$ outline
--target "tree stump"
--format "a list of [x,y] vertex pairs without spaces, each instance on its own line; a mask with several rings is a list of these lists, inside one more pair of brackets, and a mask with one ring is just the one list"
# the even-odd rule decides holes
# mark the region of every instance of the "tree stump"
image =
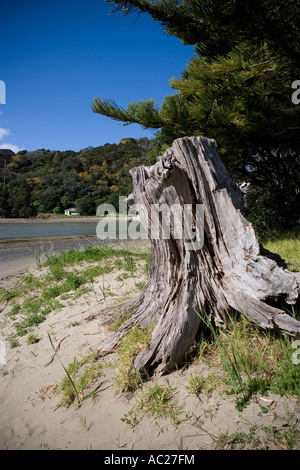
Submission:
[[215,140],[202,137],[188,137],[175,140],[172,147],[150,167],[141,166],[131,170],[133,181],[133,201],[146,209],[140,213],[141,221],[150,226],[150,207],[155,204],[171,206],[176,203],[183,208],[185,204],[195,206],[202,203],[204,211],[204,231],[203,246],[190,249],[190,240],[175,238],[176,220],[172,220],[169,238],[154,239],[149,228],[152,251],[152,259],[150,267],[150,279],[141,295],[120,305],[119,312],[128,316],[121,328],[104,341],[99,348],[103,352],[112,350],[128,330],[134,326],[145,327],[154,323],[151,342],[136,358],[134,367],[138,369],[145,367],[151,372],[163,373],[170,370],[183,359],[191,346],[199,329],[205,325],[201,317],[205,311],[215,324],[227,326],[228,312],[233,310],[244,314],[252,321],[264,329],[276,329],[297,337],[300,333],[300,323],[279,307],[282,303],[293,304],[299,299],[300,283],[300,273],[289,272],[280,257],[265,250],[257,240],[252,224],[245,219],[242,212],[244,202],[242,190],[230,177],[219,156]]

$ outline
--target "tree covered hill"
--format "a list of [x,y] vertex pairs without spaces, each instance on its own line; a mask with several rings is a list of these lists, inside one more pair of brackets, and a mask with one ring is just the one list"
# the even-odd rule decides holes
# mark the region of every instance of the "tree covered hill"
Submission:
[[113,203],[117,209],[119,195],[126,195],[130,193],[132,188],[132,182],[129,170],[135,166],[147,163],[149,152],[153,146],[153,142],[146,138],[139,139],[127,138],[122,140],[117,144],[105,144],[104,146],[84,148],[78,152],[72,151],[53,151],[42,149],[30,152],[23,150],[15,154],[10,150],[0,150],[0,217],[32,217],[42,213],[63,213],[65,209],[75,206],[81,215],[95,215],[97,206],[103,202]]

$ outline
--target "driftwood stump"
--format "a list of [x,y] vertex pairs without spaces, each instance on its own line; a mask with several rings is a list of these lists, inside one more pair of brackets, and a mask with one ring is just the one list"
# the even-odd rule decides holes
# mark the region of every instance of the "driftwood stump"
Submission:
[[131,172],[133,180],[133,201],[147,208],[141,214],[141,222],[146,217],[150,218],[150,207],[154,204],[166,205],[202,204],[204,209],[204,240],[201,249],[190,249],[190,243],[183,236],[180,240],[174,236],[176,227],[174,221],[169,239],[151,239],[152,259],[150,269],[150,279],[141,295],[120,305],[120,313],[129,317],[118,331],[104,341],[100,348],[103,352],[113,349],[125,333],[133,326],[145,327],[154,322],[151,344],[136,357],[134,366],[138,369],[145,367],[152,372],[161,373],[171,369],[182,360],[192,344],[199,329],[203,324],[201,316],[205,311],[216,325],[226,325],[228,310],[241,312],[262,328],[284,331],[293,336],[300,335],[300,323],[278,307],[281,303],[294,304],[298,301],[300,288],[300,274],[288,271],[282,259],[264,249],[257,240],[253,227],[243,216],[243,193],[239,186],[231,179],[220,158],[215,141],[203,137],[179,138],[152,167],[135,167]]

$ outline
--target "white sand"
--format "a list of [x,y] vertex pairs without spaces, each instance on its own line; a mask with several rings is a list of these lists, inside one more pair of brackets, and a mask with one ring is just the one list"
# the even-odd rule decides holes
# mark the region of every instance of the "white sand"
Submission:
[[[85,321],[91,313],[100,311],[109,302],[114,302],[136,294],[134,279],[117,280],[118,270],[105,276],[105,284],[114,295],[104,301],[100,288],[104,279],[101,275],[95,284],[98,297],[98,302],[91,291],[78,298],[69,299],[64,307],[50,313],[44,322],[33,330],[40,340],[36,344],[28,345],[25,337],[18,338],[21,346],[11,349],[6,339],[6,363],[0,366],[0,449],[82,449],[127,450],[134,449],[185,450],[214,449],[220,447],[222,434],[226,436],[242,432],[248,437],[252,426],[255,430],[255,437],[260,438],[260,448],[285,448],[285,443],[273,443],[271,438],[260,426],[268,426],[279,431],[289,430],[297,415],[297,404],[295,400],[277,396],[255,397],[242,413],[236,410],[233,396],[221,397],[216,390],[209,398],[204,393],[197,398],[186,389],[189,378],[200,373],[205,376],[211,372],[208,366],[198,361],[191,366],[144,384],[141,390],[131,397],[117,393],[114,381],[115,369],[108,365],[108,361],[117,360],[117,353],[112,354],[102,359],[103,369],[95,387],[99,387],[97,399],[86,398],[79,408],[74,402],[68,409],[58,405],[62,396],[57,391],[55,385],[61,382],[65,372],[56,356],[49,366],[45,367],[54,354],[48,336],[50,331],[56,347],[62,340],[58,355],[65,366],[71,363],[75,357],[79,360],[97,349],[102,339],[111,333],[101,323],[101,316],[90,322]],[[136,409],[137,400],[144,389],[156,382],[165,386],[169,383],[173,389],[177,407],[181,406],[182,410],[178,417],[181,422],[175,426],[169,418],[155,420],[153,416],[141,416]],[[6,313],[12,307],[2,302],[0,310],[2,340],[12,331],[12,321],[3,322]],[[125,415],[130,418],[136,416],[138,424],[133,428],[124,421]],[[245,448],[253,448],[254,440],[250,438]],[[145,274],[139,274],[138,282],[145,280]],[[224,448],[238,448],[229,443]],[[70,327],[71,322],[81,322],[76,326]],[[261,405],[265,407],[267,412],[262,414]]]

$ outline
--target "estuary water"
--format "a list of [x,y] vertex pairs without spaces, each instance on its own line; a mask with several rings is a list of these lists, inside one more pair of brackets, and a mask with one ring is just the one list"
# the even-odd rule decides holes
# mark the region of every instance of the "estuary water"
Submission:
[[96,223],[47,223],[39,222],[41,223],[28,223],[24,224],[12,223],[13,224],[5,223],[0,224],[0,239],[4,239],[8,238],[12,239],[17,238],[45,237],[54,236],[83,235],[89,235],[96,234]]
[[[100,219],[95,219],[94,221],[88,222],[77,222],[76,220],[68,221],[58,221],[54,222],[42,221],[31,221],[19,223],[17,222],[0,222],[0,239],[13,239],[37,237],[41,238],[45,237],[46,238],[56,236],[96,235],[96,231],[97,225]],[[122,219],[120,222],[116,222],[119,230],[122,234],[126,233],[128,223]],[[107,220],[107,226],[108,232],[113,230],[115,226],[115,221],[111,220]]]
[[128,228],[129,224],[133,228],[139,224],[133,222],[129,222],[125,219],[116,220],[106,219],[101,220],[102,228],[101,234],[105,234],[104,239],[97,238],[97,226],[101,219],[95,218],[94,220],[87,219],[79,221],[73,220],[52,221],[27,220],[20,222],[15,219],[11,221],[5,220],[0,221],[0,286],[6,287],[5,280],[9,280],[13,275],[21,275],[30,267],[35,265],[37,258],[41,253],[54,254],[67,250],[71,248],[80,249],[89,245],[113,244],[126,243],[132,241],[132,237],[128,233]]

